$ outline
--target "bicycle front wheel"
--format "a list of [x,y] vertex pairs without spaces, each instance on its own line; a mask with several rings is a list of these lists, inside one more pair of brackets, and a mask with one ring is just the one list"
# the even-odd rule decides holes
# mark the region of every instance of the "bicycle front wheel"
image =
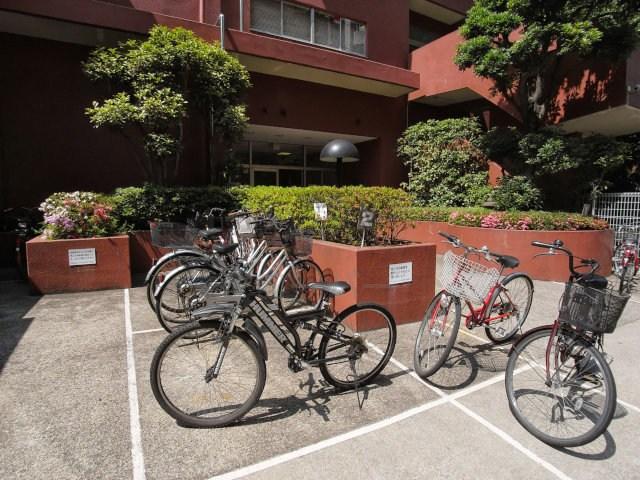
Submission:
[[[261,396],[265,384],[266,374],[265,361],[254,341],[245,332],[237,331],[228,336],[221,333],[220,322],[212,320],[192,323],[181,327],[165,338],[156,351],[151,364],[150,376],[153,393],[160,406],[183,425],[194,427],[218,427],[227,425],[239,419],[251,409]],[[213,368],[222,356],[222,364],[217,375],[213,374]]]
[[485,334],[494,343],[503,343],[509,341],[515,336],[526,320],[531,306],[533,295],[533,282],[526,274],[516,273],[504,279],[503,283],[496,288],[490,300],[490,307],[485,321],[489,321],[489,326],[485,327]]
[[390,312],[376,304],[358,304],[347,308],[334,319],[322,338],[319,347],[318,355],[320,371],[327,382],[340,389],[351,389],[366,385],[375,379],[388,363],[394,350],[396,342],[396,323]]
[[425,378],[434,374],[445,362],[455,342],[461,319],[461,306],[460,299],[442,290],[433,298],[426,311],[419,329],[414,348],[414,369],[419,376]]
[[160,287],[156,301],[156,315],[161,326],[169,332],[182,325],[192,320],[191,315],[193,311],[206,305],[209,296],[220,292],[224,287],[221,274],[217,269],[206,265],[191,265],[176,270],[169,275]]
[[568,330],[562,329],[551,339],[552,327],[533,330],[516,343],[507,363],[505,386],[510,409],[513,415],[524,428],[540,440],[554,447],[575,447],[591,442],[606,430],[615,412],[616,388],[612,373],[602,354],[595,348]]
[[311,308],[318,308],[323,300],[323,291],[316,289],[308,289],[307,284],[314,282],[324,282],[324,275],[320,267],[314,261],[307,259],[301,259],[286,267],[283,271],[278,282],[277,294],[278,304],[281,310],[286,313],[294,309]]

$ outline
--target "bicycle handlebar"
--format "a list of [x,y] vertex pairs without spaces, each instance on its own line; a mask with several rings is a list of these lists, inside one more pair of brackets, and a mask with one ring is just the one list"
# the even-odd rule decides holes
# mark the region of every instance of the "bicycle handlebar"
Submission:
[[[594,273],[600,266],[598,261],[594,259],[586,259],[574,256],[570,250],[564,247],[564,243],[560,240],[556,239],[553,243],[546,243],[538,241],[533,241],[531,244],[536,247],[543,248],[548,248],[550,252],[549,254],[554,254],[553,251],[557,250],[563,252],[568,256],[569,268],[572,279],[578,279],[587,275]],[[574,258],[578,258],[580,260],[580,264],[586,266],[590,266],[590,272],[586,273],[579,272],[575,270]]]
[[482,255],[489,261],[495,261],[495,258],[501,257],[499,253],[492,252],[485,246],[479,249],[465,244],[461,242],[459,238],[454,235],[449,234],[445,232],[438,232],[439,235],[443,237],[455,247],[458,248],[463,248],[466,252],[475,254]]

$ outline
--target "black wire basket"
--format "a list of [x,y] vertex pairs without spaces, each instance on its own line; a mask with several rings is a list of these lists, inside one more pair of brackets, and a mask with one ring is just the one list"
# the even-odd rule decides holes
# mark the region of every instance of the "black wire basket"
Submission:
[[577,283],[567,283],[561,302],[559,314],[559,320],[582,330],[590,331],[597,334],[612,333],[615,329],[618,321],[622,314],[629,299],[629,295],[620,294],[611,288],[601,290],[583,286]]
[[193,247],[195,242],[201,230],[187,224],[174,222],[150,222],[151,241],[154,246],[168,248],[186,248]]

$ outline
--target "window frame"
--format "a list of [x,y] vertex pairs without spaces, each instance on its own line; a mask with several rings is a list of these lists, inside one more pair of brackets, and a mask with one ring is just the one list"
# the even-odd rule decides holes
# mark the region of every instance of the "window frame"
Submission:
[[[294,2],[286,0],[278,0],[280,4],[280,33],[270,32],[253,26],[253,17],[251,17],[250,30],[254,32],[285,39],[339,52],[364,58],[368,58],[368,37],[369,35],[367,23],[362,21],[351,18],[338,15],[340,30],[339,34],[340,46],[335,47],[315,42],[315,20],[316,12],[328,16],[332,16],[330,12]],[[295,7],[309,10],[310,20],[310,40],[305,40],[284,34],[284,5],[286,4]],[[343,48],[343,19],[364,26],[364,53],[359,52]]]

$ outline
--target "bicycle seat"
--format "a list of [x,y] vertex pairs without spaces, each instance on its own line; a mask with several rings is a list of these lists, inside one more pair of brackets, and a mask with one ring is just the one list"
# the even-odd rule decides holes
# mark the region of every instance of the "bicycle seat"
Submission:
[[338,296],[346,293],[350,291],[351,289],[350,285],[346,282],[342,281],[336,282],[323,282],[325,283],[317,282],[309,283],[307,288],[320,290],[334,296]]
[[201,237],[207,240],[212,240],[217,238],[223,231],[223,229],[217,228],[209,228],[200,232]]
[[232,252],[238,247],[238,243],[231,243],[233,244],[221,245],[214,245],[213,248],[214,251],[219,254],[224,255],[228,254]]
[[515,257],[507,255],[496,255],[495,257],[496,261],[506,268],[514,268],[518,267],[519,263],[519,259]]

